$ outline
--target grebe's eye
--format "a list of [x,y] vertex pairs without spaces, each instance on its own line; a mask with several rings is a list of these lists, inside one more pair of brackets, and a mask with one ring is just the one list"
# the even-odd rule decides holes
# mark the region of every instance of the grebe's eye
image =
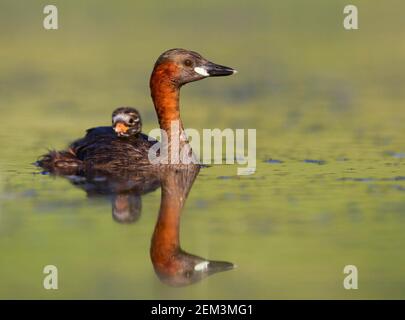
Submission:
[[130,123],[128,124],[132,124],[131,125],[135,123],[135,120],[132,118],[130,118],[128,122]]
[[193,63],[190,59],[186,59],[184,62],[184,65],[188,67],[190,67],[194,64]]

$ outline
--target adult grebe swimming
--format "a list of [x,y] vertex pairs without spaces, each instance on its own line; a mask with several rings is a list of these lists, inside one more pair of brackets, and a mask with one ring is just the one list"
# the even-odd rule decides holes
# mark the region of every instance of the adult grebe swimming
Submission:
[[[188,144],[180,117],[179,100],[181,87],[185,84],[209,77],[226,76],[236,73],[234,69],[210,62],[195,52],[183,49],[171,49],[160,55],[156,62],[150,78],[150,85],[151,95],[159,122],[160,128],[166,132],[168,137],[168,143],[170,147],[172,138],[171,129],[172,122],[179,122],[179,134],[182,138],[180,144]],[[138,134],[135,139],[126,140],[114,135],[95,135],[73,142],[68,151],[52,152],[42,157],[38,164],[42,167],[52,172],[59,168],[76,166],[85,169],[90,168],[111,170],[124,167],[128,169],[151,165],[148,155],[150,147],[154,145],[156,141],[150,141],[146,135]]]

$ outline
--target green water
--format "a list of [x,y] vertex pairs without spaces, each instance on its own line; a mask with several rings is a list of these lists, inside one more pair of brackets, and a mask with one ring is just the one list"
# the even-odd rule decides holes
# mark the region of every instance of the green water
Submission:
[[[129,299],[188,298],[267,298],[405,298],[405,259],[403,255],[405,240],[405,90],[405,23],[403,17],[404,3],[400,1],[358,1],[360,30],[346,32],[342,26],[344,1],[205,1],[199,4],[188,1],[109,2],[103,1],[52,1],[58,6],[60,30],[46,32],[42,27],[43,1],[0,1],[0,253],[0,298],[120,298]],[[199,52],[210,60],[237,68],[237,76],[206,80],[186,86],[182,92],[182,116],[185,126],[195,128],[257,128],[257,173],[246,177],[236,176],[236,165],[218,165],[203,169],[197,178],[186,202],[181,221],[181,244],[186,251],[212,259],[231,261],[238,265],[237,269],[215,275],[189,287],[173,288],[161,283],[154,273],[149,254],[150,241],[159,208],[160,190],[145,195],[142,200],[142,216],[136,224],[120,225],[111,218],[111,202],[102,198],[87,198],[85,193],[64,179],[41,175],[31,164],[49,148],[61,149],[91,126],[108,124],[111,111],[118,105],[133,105],[142,112],[145,133],[158,126],[149,95],[148,80],[154,61],[161,52],[171,47],[185,47]],[[59,289],[46,291],[42,286],[44,265],[55,264],[59,271]],[[359,290],[344,290],[344,265],[356,265],[359,273]]]

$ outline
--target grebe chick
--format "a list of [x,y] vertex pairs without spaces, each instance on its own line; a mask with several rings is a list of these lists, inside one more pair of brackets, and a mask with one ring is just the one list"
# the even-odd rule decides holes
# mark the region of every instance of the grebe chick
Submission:
[[112,119],[112,126],[104,126],[87,129],[85,137],[75,141],[70,145],[69,150],[72,154],[77,155],[84,146],[95,143],[104,139],[115,139],[116,137],[125,138],[135,138],[140,134],[142,127],[142,123],[140,113],[134,107],[118,107],[113,112],[111,117]]
[[134,136],[141,132],[142,128],[142,121],[139,112],[135,109],[131,107],[120,107],[113,111],[112,116],[112,126],[114,130],[119,137],[125,137]]
[[70,147],[74,146],[78,143],[84,143],[88,139],[96,138],[101,136],[122,137],[132,137],[136,135],[141,132],[142,127],[142,123],[140,115],[137,109],[131,107],[125,106],[127,107],[119,107],[114,110],[111,117],[112,121],[112,126],[103,126],[92,128],[86,130],[86,136],[83,138],[75,141]]

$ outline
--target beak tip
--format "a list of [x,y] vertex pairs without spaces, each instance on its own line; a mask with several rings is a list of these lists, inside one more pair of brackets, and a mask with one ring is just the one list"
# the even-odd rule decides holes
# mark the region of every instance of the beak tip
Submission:
[[237,70],[233,69],[233,74],[237,74],[239,72]]

